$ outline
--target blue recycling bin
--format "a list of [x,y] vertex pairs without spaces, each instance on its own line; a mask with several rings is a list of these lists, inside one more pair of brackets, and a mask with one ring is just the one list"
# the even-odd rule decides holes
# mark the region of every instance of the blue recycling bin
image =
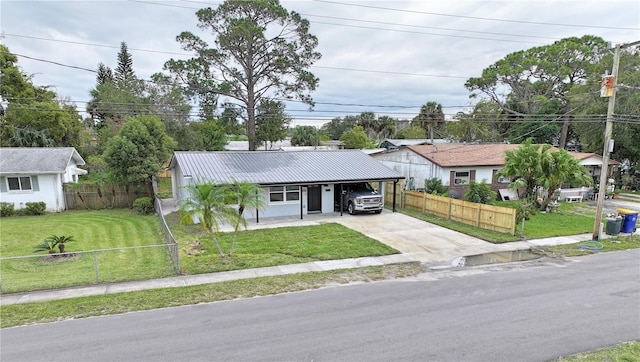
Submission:
[[630,210],[626,210],[618,209],[618,211],[624,218],[623,223],[622,221],[621,232],[624,233],[631,233],[635,232],[638,215],[640,213],[636,212],[630,212]]

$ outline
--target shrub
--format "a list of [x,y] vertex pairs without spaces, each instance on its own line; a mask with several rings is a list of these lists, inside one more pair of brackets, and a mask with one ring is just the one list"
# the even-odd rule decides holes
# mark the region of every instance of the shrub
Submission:
[[4,202],[0,202],[0,217],[7,217],[15,215],[14,203]]
[[524,218],[525,220],[529,220],[532,215],[536,215],[537,213],[537,209],[534,204],[526,200],[522,200],[517,204],[516,209],[516,221],[518,222],[522,220]]
[[136,199],[133,204],[133,208],[141,214],[145,215],[153,213],[155,211],[153,202],[152,198],[148,197],[142,197],[137,199]]
[[483,180],[480,184],[472,180],[469,186],[468,191],[465,193],[464,198],[465,200],[477,203],[488,204],[496,200],[497,192],[492,191],[489,185]]
[[448,189],[447,187],[443,186],[442,181],[438,178],[434,178],[430,179],[426,179],[424,182],[424,186],[426,194],[427,193],[440,195],[445,193],[449,190]]
[[22,214],[27,215],[33,216],[37,215],[41,215],[45,214],[46,208],[46,203],[44,202],[27,202],[25,207],[22,212]]

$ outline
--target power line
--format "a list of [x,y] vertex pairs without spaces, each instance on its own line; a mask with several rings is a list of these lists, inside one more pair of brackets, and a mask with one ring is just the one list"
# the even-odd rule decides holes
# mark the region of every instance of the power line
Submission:
[[539,42],[526,41],[520,40],[504,39],[488,38],[468,36],[461,35],[445,34],[432,33],[413,31],[408,30],[394,29],[380,28],[358,25],[340,24],[324,22],[311,21],[311,23],[346,27],[364,29],[376,30],[380,30],[413,34],[427,35],[449,37],[467,39],[498,41],[519,43],[523,43],[543,45],[547,43]]
[[496,32],[492,32],[473,30],[469,30],[439,27],[419,25],[407,24],[394,23],[378,21],[364,20],[358,19],[329,16],[301,13],[301,15],[308,17],[312,17],[325,18],[329,19],[351,21],[367,23],[386,25],[408,27],[413,28],[417,28],[439,30],[461,32],[479,34],[498,35],[502,36],[519,37],[543,39],[555,40],[559,40],[562,38],[541,36],[518,34],[508,34]]
[[429,15],[477,20],[502,22],[528,24],[551,26],[586,28],[623,30],[640,30],[640,28],[633,28],[621,27],[575,24],[569,24],[545,22],[539,22],[520,20],[501,19],[495,18],[481,17],[458,15],[438,13],[413,10],[408,10],[392,8],[388,8],[370,5],[356,4],[324,0],[311,0],[316,2],[348,6],[374,9],[408,13]]

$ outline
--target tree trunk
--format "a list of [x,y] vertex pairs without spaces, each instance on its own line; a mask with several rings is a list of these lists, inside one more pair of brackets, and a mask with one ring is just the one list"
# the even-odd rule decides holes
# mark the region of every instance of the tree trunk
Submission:
[[559,140],[558,143],[558,147],[562,149],[566,149],[566,145],[568,134],[570,124],[570,120],[566,118],[565,118],[563,122]]
[[220,246],[217,238],[215,234],[216,233],[212,233],[212,238],[213,242],[221,256],[222,257],[226,256],[225,255]]

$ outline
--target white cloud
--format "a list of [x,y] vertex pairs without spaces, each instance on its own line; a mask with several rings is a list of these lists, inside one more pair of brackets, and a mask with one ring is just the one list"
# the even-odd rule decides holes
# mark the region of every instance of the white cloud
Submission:
[[[299,12],[311,22],[311,31],[319,40],[319,50],[324,57],[316,64],[321,67],[347,68],[388,72],[382,73],[320,68],[311,69],[320,79],[319,87],[313,95],[318,104],[314,113],[291,111],[305,124],[323,122],[334,117],[366,111],[391,114],[401,118],[411,118],[418,108],[404,109],[326,105],[321,102],[385,105],[420,105],[434,100],[445,106],[461,106],[469,104],[469,93],[464,87],[465,78],[424,77],[424,74],[465,77],[478,76],[483,69],[512,52],[543,44],[565,37],[593,34],[615,43],[640,40],[640,1],[594,1],[576,0],[554,1],[481,1],[465,0],[441,1],[351,1],[355,6],[306,0],[281,2],[286,8]],[[174,39],[181,31],[191,31],[207,39],[206,33],[197,28],[195,11],[206,4],[191,1],[171,1],[149,0],[158,4],[131,1],[1,1],[3,42],[14,53],[95,70],[100,62],[115,68],[120,41],[126,41],[133,55],[135,72],[145,78],[160,70],[167,59],[187,57]],[[19,64],[26,73],[33,74],[36,84],[54,86],[59,95],[79,101],[87,101],[95,80],[94,73],[19,57]],[[288,109],[303,110],[308,107],[298,103],[290,103]],[[392,11],[370,7],[394,8],[407,11]],[[446,108],[447,113],[456,113],[459,108]],[[559,26],[550,24],[571,24],[583,26]],[[101,44],[111,47],[98,47],[87,44]],[[154,50],[159,52],[138,51],[134,49]],[[432,29],[435,27],[460,30]],[[213,7],[220,2],[209,2]],[[382,29],[405,30],[400,32]]]

